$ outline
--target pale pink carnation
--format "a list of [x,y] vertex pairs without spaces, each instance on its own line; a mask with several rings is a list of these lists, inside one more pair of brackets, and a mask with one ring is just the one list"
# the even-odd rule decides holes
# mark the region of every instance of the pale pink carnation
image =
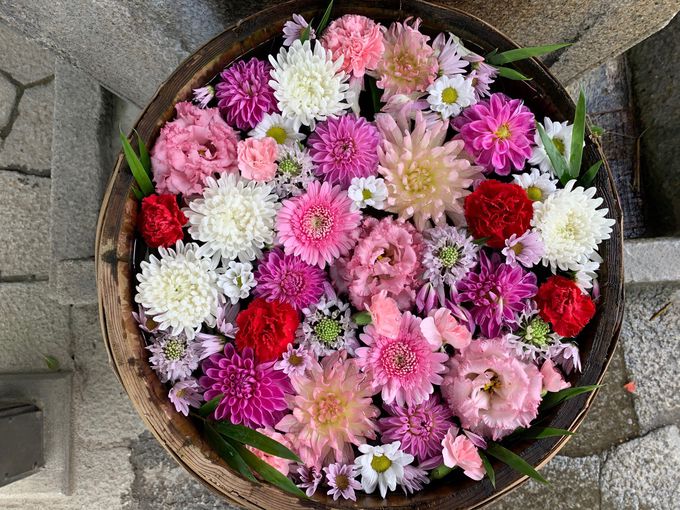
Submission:
[[266,182],[271,180],[275,177],[277,169],[277,141],[270,137],[265,137],[260,139],[250,138],[238,142],[237,149],[238,167],[243,177],[247,179],[259,182]]
[[194,195],[201,193],[204,188],[206,179],[219,174],[236,172],[237,168],[236,164],[238,135],[222,118],[217,108],[200,108],[188,102],[179,102],[175,106],[177,117],[164,125],[156,142],[151,151],[152,171],[156,192],[173,194]]
[[445,308],[440,308],[430,312],[429,316],[422,320],[420,327],[423,335],[435,348],[440,348],[443,344],[447,344],[459,350],[465,349],[472,342],[472,335],[469,329],[458,321],[449,309]]
[[398,336],[401,322],[401,313],[395,300],[387,296],[387,292],[383,290],[371,297],[370,305],[365,306],[371,315],[372,323],[377,333],[383,336],[394,339]]
[[[285,476],[289,475],[290,469],[291,461],[280,457],[268,454],[254,447],[246,446],[247,448],[259,458],[264,461]],[[269,427],[261,428],[256,431],[276,441],[286,447],[290,449],[292,446],[285,436],[277,432],[273,429]]]
[[550,359],[546,359],[541,367],[540,371],[543,378],[543,392],[557,392],[570,387],[570,383],[566,382],[561,374]]
[[535,364],[519,360],[502,339],[481,339],[474,341],[463,351],[454,356],[448,363],[449,371],[441,386],[442,393],[454,413],[460,420],[462,427],[483,436],[498,440],[509,434],[519,427],[528,427],[537,414],[540,401],[543,378]]
[[442,441],[444,465],[450,468],[458,467],[462,469],[465,475],[474,480],[479,481],[484,477],[485,471],[482,460],[477,448],[467,436],[463,434],[458,435],[458,427],[452,426]]

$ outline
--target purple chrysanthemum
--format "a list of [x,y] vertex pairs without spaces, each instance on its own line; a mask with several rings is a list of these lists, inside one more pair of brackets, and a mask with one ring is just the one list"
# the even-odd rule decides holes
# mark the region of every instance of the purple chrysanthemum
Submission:
[[378,158],[377,148],[380,141],[379,133],[376,127],[361,117],[351,114],[336,118],[331,118],[318,124],[317,129],[309,136],[308,143],[313,162],[316,166],[315,173],[332,184],[339,184],[347,189],[353,177],[366,177],[377,174]]
[[234,339],[238,329],[235,324],[235,320],[240,310],[240,306],[238,304],[232,305],[230,300],[220,297],[216,317],[216,327],[218,331],[227,337]]
[[574,343],[566,341],[564,342],[557,342],[550,347],[548,351],[547,357],[557,364],[568,374],[575,370],[580,373],[581,369],[581,363],[579,351],[579,347]]
[[484,57],[471,52],[463,57],[466,60],[471,63],[471,70],[468,76],[472,81],[476,99],[479,100],[490,95],[490,87],[497,76],[498,72],[496,68],[484,62]]
[[384,405],[385,410],[389,416],[380,418],[378,423],[381,431],[383,443],[387,443],[400,440],[403,451],[415,456],[423,468],[430,469],[442,463],[442,450],[441,443],[452,423],[452,414],[448,407],[441,404],[437,396],[431,395],[428,400],[420,404],[412,406]]
[[399,484],[406,495],[412,494],[423,489],[424,486],[429,483],[430,480],[425,470],[420,465],[419,467],[408,465],[404,467],[404,472],[402,480]]
[[321,471],[315,467],[311,468],[301,464],[298,469],[299,480],[300,480],[297,486],[305,490],[306,496],[311,497],[316,491],[323,478]]
[[239,61],[224,70],[221,74],[221,82],[216,85],[216,93],[219,108],[229,124],[243,130],[253,129],[262,119],[264,114],[278,111],[273,89],[269,85],[271,64],[255,58],[246,61]]
[[289,379],[284,373],[273,368],[274,362],[257,364],[254,358],[254,351],[250,348],[245,348],[239,355],[232,344],[227,344],[224,349],[224,354],[214,354],[203,362],[202,367],[204,375],[198,381],[205,390],[204,397],[207,402],[218,396],[224,395],[214,412],[214,420],[228,420],[232,423],[239,424],[252,428],[274,426],[283,416],[287,410],[286,395],[292,391]]
[[156,372],[162,382],[171,382],[188,378],[195,369],[198,368],[201,350],[200,343],[192,340],[188,340],[184,335],[178,336],[162,335],[157,337],[154,343],[145,348],[151,352],[149,361],[152,367]]
[[292,343],[287,346],[287,351],[282,354],[282,359],[277,361],[274,367],[278,370],[282,370],[287,376],[303,376],[307,370],[311,368],[316,359],[306,348],[301,346],[295,348]]
[[511,266],[501,262],[499,254],[495,252],[490,259],[485,253],[481,251],[478,271],[470,271],[466,277],[457,284],[459,302],[472,302],[471,314],[474,320],[480,327],[482,334],[488,338],[495,338],[499,336],[503,327],[509,324],[516,323],[517,314],[524,310],[526,301],[537,293],[536,275],[526,271],[519,266]]
[[193,378],[188,378],[174,384],[170,390],[168,395],[169,399],[174,405],[176,410],[186,416],[189,414],[189,407],[199,408],[201,404],[202,396],[198,382]]
[[539,235],[531,230],[520,236],[514,234],[505,241],[505,247],[501,253],[506,256],[506,263],[513,265],[521,264],[523,266],[529,268],[539,263],[545,251],[543,243]]
[[423,234],[425,249],[423,256],[423,264],[425,268],[424,280],[429,282],[442,293],[445,285],[453,285],[462,278],[476,265],[479,248],[473,241],[473,237],[455,227],[447,225],[426,230]]
[[355,479],[358,475],[358,467],[352,464],[333,463],[323,469],[326,474],[327,483],[330,488],[327,493],[329,496],[333,496],[333,500],[336,501],[340,498],[356,501],[355,490],[361,489],[361,484]]

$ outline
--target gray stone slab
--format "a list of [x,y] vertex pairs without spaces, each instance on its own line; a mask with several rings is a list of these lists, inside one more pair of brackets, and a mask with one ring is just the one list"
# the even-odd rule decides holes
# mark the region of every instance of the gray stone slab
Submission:
[[624,260],[625,280],[626,284],[680,281],[680,237],[671,237],[669,238],[659,238],[632,240],[624,242]]
[[16,88],[5,75],[0,74],[0,132],[5,129],[10,119],[12,110],[14,107],[17,92]]
[[54,56],[49,52],[21,33],[13,29],[4,23],[0,23],[0,60],[0,69],[8,73],[16,80],[25,85],[41,80],[53,74]]
[[598,482],[600,465],[600,459],[596,456],[573,458],[558,456],[541,470],[541,474],[550,482],[549,486],[530,480],[496,503],[489,505],[489,510],[544,510],[548,509],[573,510],[590,510],[599,508],[600,500],[600,491]]
[[70,403],[72,386],[71,372],[56,372],[54,373],[44,373],[0,374],[0,399],[29,401],[35,403],[43,412],[43,446],[45,466],[29,477],[0,488],[0,507],[4,507],[3,501],[25,497],[51,497],[70,494],[70,463],[71,429],[70,406],[63,403]]
[[50,178],[27,175],[17,172],[0,170],[0,215],[3,225],[0,231],[0,277],[4,278],[22,275],[47,275],[50,263],[49,234]]
[[680,422],[680,402],[677,397],[680,392],[680,362],[677,354],[680,349],[680,292],[678,286],[666,285],[656,285],[628,289],[627,293],[625,313],[621,336],[623,344],[626,365],[637,386],[634,403],[640,426],[643,433],[661,426]]
[[52,293],[57,301],[62,304],[86,305],[98,302],[97,301],[96,277],[95,272],[94,259],[90,259],[80,260],[66,260],[53,262],[50,277],[50,285]]
[[607,455],[602,467],[601,477],[602,495],[602,510],[677,510],[680,499],[680,436],[677,426],[670,426],[651,432],[645,436],[620,446]]

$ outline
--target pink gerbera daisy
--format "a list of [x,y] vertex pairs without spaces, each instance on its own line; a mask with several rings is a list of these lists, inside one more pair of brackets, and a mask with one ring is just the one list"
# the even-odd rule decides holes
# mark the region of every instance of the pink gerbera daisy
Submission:
[[462,114],[454,119],[453,127],[458,130],[468,152],[473,155],[476,163],[484,167],[487,172],[492,172],[504,176],[510,174],[512,169],[519,170],[523,169],[527,159],[531,156],[534,133],[535,119],[533,114],[519,99],[510,99],[501,93],[491,94],[489,100],[482,101],[464,110]]
[[279,240],[283,244],[285,253],[300,257],[304,262],[321,267],[348,253],[357,240],[351,235],[359,225],[361,218],[360,212],[352,210],[352,201],[340,187],[316,181],[309,184],[306,194],[285,201],[277,216],[276,223]]
[[441,374],[446,371],[444,364],[449,357],[446,353],[438,352],[439,346],[431,345],[422,334],[420,328],[421,319],[414,316],[409,312],[405,312],[402,316],[399,334],[395,340],[378,334],[372,325],[367,326],[360,338],[368,346],[356,349],[357,362],[362,369],[369,373],[374,389],[380,390],[384,404],[390,404],[394,402],[398,405],[417,405],[426,400],[434,391],[433,385],[439,385],[443,381]]

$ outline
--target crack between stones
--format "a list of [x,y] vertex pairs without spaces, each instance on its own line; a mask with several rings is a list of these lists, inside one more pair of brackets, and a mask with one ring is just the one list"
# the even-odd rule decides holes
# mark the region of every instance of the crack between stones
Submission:
[[18,275],[2,275],[0,272],[0,283],[27,283],[42,282],[46,282],[50,279],[47,274]]
[[10,166],[6,167],[0,167],[0,172],[12,172],[24,175],[42,178],[50,179],[51,175],[51,169],[43,170],[30,169],[19,167]]
[[7,79],[14,87],[16,91],[14,102],[11,110],[9,119],[5,126],[0,129],[0,140],[4,140],[9,136],[16,121],[19,116],[19,105],[25,91],[31,88],[47,84],[54,80],[54,75],[50,75],[41,79],[31,82],[27,84],[23,84],[17,80],[9,73],[1,69],[0,70],[0,75]]

